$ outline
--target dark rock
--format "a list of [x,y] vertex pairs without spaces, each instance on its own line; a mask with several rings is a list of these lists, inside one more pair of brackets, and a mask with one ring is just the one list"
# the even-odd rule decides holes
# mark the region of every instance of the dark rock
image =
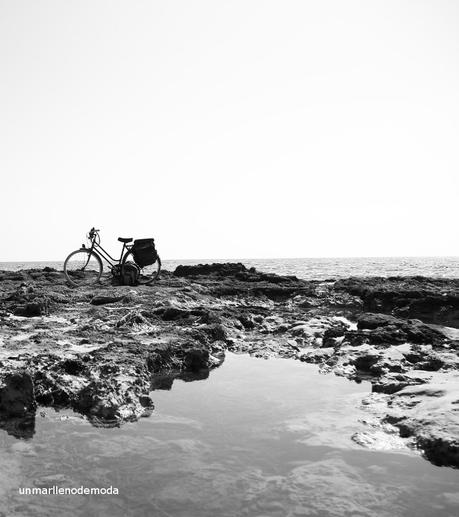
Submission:
[[142,395],[139,397],[139,401],[142,407],[148,408],[150,409],[154,409],[154,404],[150,396],[148,395]]
[[353,347],[357,346],[361,346],[365,344],[370,344],[370,334],[366,332],[350,330],[345,332],[345,336],[343,344],[349,345]]
[[373,352],[370,352],[359,355],[352,361],[357,370],[363,370],[361,371],[371,372],[374,366],[377,364],[381,357],[381,355]]
[[145,363],[148,371],[151,373],[165,372],[173,370],[178,371],[182,370],[183,356],[186,353],[183,346],[177,346],[177,348],[170,346],[156,349],[155,351],[148,353]]
[[93,305],[101,305],[115,303],[120,301],[125,297],[123,296],[105,296],[97,295],[92,298],[90,302]]
[[241,263],[215,263],[211,264],[202,264],[190,266],[181,265],[176,268],[173,274],[178,277],[183,277],[207,275],[226,276],[233,276],[237,273],[244,272],[248,272],[247,268]]
[[357,325],[360,330],[372,330],[368,335],[368,340],[373,344],[382,344],[391,345],[408,341],[414,343],[423,343],[440,345],[446,342],[445,335],[438,331],[424,324],[418,320],[405,320],[388,315],[380,314],[367,313],[359,316]]
[[178,375],[164,374],[160,375],[158,374],[151,377],[151,390],[171,390],[175,379]]
[[6,417],[0,413],[0,428],[7,432],[7,434],[14,437],[18,439],[30,439],[34,436],[35,432],[35,413],[36,412],[32,411],[20,417],[14,416],[8,416]]
[[457,468],[459,467],[459,439],[455,438],[450,435],[443,436],[431,435],[423,436],[421,435],[417,441],[418,447],[423,450],[425,457],[435,465],[440,466],[453,466]]
[[61,362],[59,366],[62,370],[64,372],[71,375],[79,375],[87,370],[85,363],[80,359],[74,359],[68,358]]
[[389,315],[384,314],[366,313],[358,317],[357,325],[358,329],[368,329],[373,330],[377,328],[382,327],[389,325],[393,325],[402,322],[399,319]]
[[228,333],[224,326],[220,324],[214,324],[210,325],[201,325],[200,330],[206,334],[211,342],[218,341],[226,341],[228,337]]
[[419,385],[425,383],[425,379],[420,378],[406,375],[407,374],[395,373],[390,373],[385,375],[379,379],[372,382],[372,391],[378,393],[394,394],[409,386]]
[[238,319],[246,330],[251,330],[255,328],[255,321],[253,317],[249,314],[250,315],[244,314],[239,314]]
[[177,320],[183,318],[188,318],[190,315],[190,311],[177,308],[173,307],[169,307],[167,308],[159,311],[163,320],[166,321],[170,321]]
[[140,398],[144,404],[146,400],[144,394],[138,390],[147,388],[147,384],[139,383],[125,386],[117,382],[113,378],[108,381],[100,379],[92,381],[80,391],[73,401],[73,407],[79,411],[87,415],[94,423],[111,426],[116,425],[123,421],[135,421],[144,414],[145,406],[141,403]]
[[42,405],[46,405],[58,407],[65,407],[69,405],[74,395],[72,388],[65,383],[56,372],[44,371],[39,371],[35,373],[34,384],[36,401]]
[[15,314],[19,316],[30,317],[35,317],[40,316],[47,313],[45,304],[34,302],[29,302],[22,306],[18,306],[15,311]]
[[28,413],[35,410],[36,406],[33,381],[29,372],[19,370],[12,373],[3,373],[0,377],[0,413],[5,416],[22,417]]
[[370,277],[368,278],[353,278],[338,280],[335,285],[335,290],[343,290],[362,299],[365,311],[390,313],[407,318],[417,318],[427,323],[437,323],[459,328],[459,281],[448,279],[434,279],[419,277],[394,277],[390,278]]
[[194,372],[204,369],[209,368],[209,350],[202,348],[200,349],[192,349],[187,351],[184,358],[183,364],[183,368]]
[[322,347],[325,348],[331,347],[335,347],[337,343],[336,338],[344,337],[347,330],[347,328],[344,324],[340,324],[327,329],[326,329],[323,335]]

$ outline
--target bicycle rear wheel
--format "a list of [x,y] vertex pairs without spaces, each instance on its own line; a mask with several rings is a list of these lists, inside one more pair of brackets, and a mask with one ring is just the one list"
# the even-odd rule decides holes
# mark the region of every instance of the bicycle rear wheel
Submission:
[[[139,285],[149,285],[156,280],[159,279],[161,268],[161,261],[159,256],[157,256],[156,261],[151,265],[140,268],[140,275],[138,281]],[[135,262],[132,251],[130,251],[125,254],[123,258],[122,265],[128,262]]]
[[99,256],[89,250],[81,249],[73,252],[67,257],[64,263],[64,273],[68,282],[74,286],[89,286],[98,282],[102,274],[103,265]]

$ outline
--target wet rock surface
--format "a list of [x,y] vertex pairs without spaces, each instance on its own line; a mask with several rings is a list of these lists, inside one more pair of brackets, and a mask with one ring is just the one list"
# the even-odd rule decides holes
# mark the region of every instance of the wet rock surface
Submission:
[[84,415],[96,425],[113,426],[149,415],[154,408],[154,389],[170,389],[175,378],[187,381],[206,379],[210,370],[223,363],[225,351],[249,353],[258,357],[284,357],[317,364],[323,373],[332,372],[357,382],[369,380],[373,393],[362,403],[374,414],[379,426],[377,432],[353,437],[357,444],[374,448],[403,439],[422,450],[427,459],[438,465],[459,467],[459,281],[422,278],[353,278],[336,281],[305,281],[297,278],[264,273],[240,264],[213,264],[196,266],[179,266],[174,273],[164,272],[161,279],[152,286],[113,286],[108,276],[93,288],[72,288],[66,285],[63,274],[50,268],[0,273],[0,427],[17,437],[29,437],[34,433],[34,416],[37,406],[70,407]]

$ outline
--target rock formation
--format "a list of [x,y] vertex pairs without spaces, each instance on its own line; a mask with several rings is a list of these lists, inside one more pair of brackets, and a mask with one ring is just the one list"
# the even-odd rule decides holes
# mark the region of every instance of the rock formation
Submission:
[[[344,376],[355,382],[370,380],[373,393],[362,402],[378,416],[382,430],[395,426],[402,437],[409,437],[431,462],[440,465],[459,466],[459,323],[459,281],[422,278],[351,278],[343,280],[313,281],[259,272],[242,264],[213,264],[194,266],[179,266],[174,273],[164,272],[161,279],[152,286],[114,286],[108,276],[94,288],[72,288],[66,285],[63,274],[50,268],[0,273],[0,427],[18,437],[29,437],[34,433],[34,416],[37,406],[69,407],[87,416],[95,425],[112,426],[147,415],[154,409],[154,389],[170,389],[175,377],[186,380],[205,379],[211,369],[221,365],[226,351],[250,354],[261,357],[279,356],[317,364],[322,371]],[[356,441],[365,444],[365,437],[356,437]]]

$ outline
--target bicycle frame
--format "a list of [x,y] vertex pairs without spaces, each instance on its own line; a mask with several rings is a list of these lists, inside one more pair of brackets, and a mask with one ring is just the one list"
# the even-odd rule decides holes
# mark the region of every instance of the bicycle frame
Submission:
[[[100,257],[99,258],[103,259],[110,264],[111,267],[121,264],[125,253],[130,250],[132,246],[128,246],[125,242],[122,247],[121,254],[119,260],[111,256],[100,244],[96,242],[96,237],[93,237],[91,245],[90,252],[93,252]],[[82,249],[88,249],[84,244]],[[89,262],[89,256],[88,259]]]

